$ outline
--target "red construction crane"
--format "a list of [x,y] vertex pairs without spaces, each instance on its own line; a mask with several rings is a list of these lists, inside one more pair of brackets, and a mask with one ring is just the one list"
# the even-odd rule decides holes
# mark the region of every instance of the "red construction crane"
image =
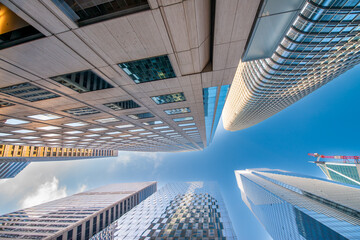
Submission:
[[310,156],[317,157],[317,161],[319,161],[320,158],[337,159],[341,159],[345,162],[350,162],[347,160],[352,159],[357,163],[360,163],[360,156],[329,156],[321,155],[317,153],[309,153],[308,155]]

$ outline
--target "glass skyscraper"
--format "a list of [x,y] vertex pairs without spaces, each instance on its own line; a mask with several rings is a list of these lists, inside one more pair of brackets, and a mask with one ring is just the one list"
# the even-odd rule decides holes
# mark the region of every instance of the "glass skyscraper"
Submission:
[[0,239],[19,239],[74,240],[86,240],[106,227],[114,221],[144,200],[156,191],[156,182],[141,182],[137,183],[123,183],[113,184],[105,186],[46,203],[21,210],[0,216]]
[[235,171],[236,178],[244,202],[269,233],[273,239],[306,240],[331,240],[360,239],[360,207],[359,203],[360,195],[360,188],[331,181],[288,172],[279,170],[259,169]]
[[1,160],[0,163],[0,179],[12,178],[16,176],[19,173],[27,166],[31,163],[27,161],[17,161]]
[[107,228],[92,238],[92,240],[117,239],[115,240],[126,239],[208,239],[220,240],[229,239],[233,240],[236,239],[230,219],[220,193],[215,183],[191,182],[186,183],[176,183],[168,184],[152,195],[112,224]]
[[238,67],[224,110],[224,127],[228,130],[235,131],[252,126],[268,118],[297,101],[350,69],[359,63],[360,15],[360,0],[296,0],[294,1],[278,1],[265,1],[259,13],[243,58]]
[[329,179],[335,181],[341,182],[347,184],[351,184],[355,185],[360,186],[360,164],[356,162],[356,161],[352,163],[348,162],[330,161],[315,161],[314,163],[318,166],[327,177]]

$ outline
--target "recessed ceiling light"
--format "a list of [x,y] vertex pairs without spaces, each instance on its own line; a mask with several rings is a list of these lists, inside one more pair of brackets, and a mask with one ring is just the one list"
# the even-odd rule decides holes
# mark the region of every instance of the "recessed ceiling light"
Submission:
[[45,121],[50,120],[62,118],[63,117],[52,114],[38,114],[36,115],[28,116],[29,118],[33,118],[39,120]]
[[74,137],[64,137],[64,139],[76,139],[81,137],[72,136]]
[[23,120],[15,119],[7,119],[5,122],[5,124],[13,125],[17,125],[29,123],[31,122]]

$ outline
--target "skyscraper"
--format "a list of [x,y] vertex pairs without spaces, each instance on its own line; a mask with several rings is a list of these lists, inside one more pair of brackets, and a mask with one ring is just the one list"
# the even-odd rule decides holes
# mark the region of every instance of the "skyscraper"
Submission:
[[358,50],[360,37],[359,16],[360,5],[358,0],[315,0],[275,1],[269,0],[264,2],[259,12],[250,37],[243,57],[239,65],[224,108],[224,127],[228,130],[235,131],[252,126],[272,116],[350,69],[359,63],[360,55]]
[[92,236],[106,227],[112,222],[124,214],[137,205],[156,191],[156,182],[141,182],[137,183],[122,183],[109,185],[46,203],[0,216],[0,239],[29,239],[84,240],[88,239]]
[[79,149],[73,148],[51,147],[33,146],[11,145],[6,145],[0,144],[0,179],[5,178],[11,178],[16,176],[20,172],[28,165],[32,162],[47,161],[59,161],[81,159],[97,158],[106,157],[113,157],[118,156],[118,151],[114,150],[104,149]]
[[230,219],[220,193],[215,184],[199,182],[191,182],[187,183],[176,183],[168,184],[141,203],[101,232],[92,238],[92,240],[103,239],[183,239],[236,239]]
[[353,184],[359,186],[360,186],[360,165],[357,161],[351,162],[350,163],[351,159],[345,162],[335,161],[324,161],[320,160],[322,161],[315,161],[314,163],[321,169],[328,179],[348,184]]
[[307,240],[324,239],[331,240],[360,239],[360,207],[359,203],[360,195],[360,188],[342,184],[331,181],[288,172],[279,170],[259,169],[235,171],[237,181],[244,202],[268,232],[275,239]]
[[228,92],[258,9],[260,0],[179,0],[175,1],[163,0],[111,0],[85,1],[63,0],[6,0],[0,6],[2,19],[0,27],[0,77],[0,100],[3,143],[11,142],[29,145],[36,141],[43,146],[110,149],[136,151],[187,151],[200,150],[209,145],[214,135]]

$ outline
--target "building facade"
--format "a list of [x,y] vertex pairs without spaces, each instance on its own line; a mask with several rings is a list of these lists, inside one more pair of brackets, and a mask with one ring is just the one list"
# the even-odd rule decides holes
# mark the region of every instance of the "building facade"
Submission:
[[329,180],[331,180],[341,182],[347,184],[351,184],[355,185],[360,186],[360,165],[357,160],[351,163],[350,160],[348,160],[344,162],[336,161],[315,161],[314,163],[319,167]]
[[353,0],[312,0],[276,1],[266,0],[260,10],[243,57],[237,69],[224,110],[224,128],[233,131],[240,130],[254,125],[270,117],[347,71],[359,63],[359,44],[360,34],[359,21],[360,17],[359,12],[360,8],[359,1]]
[[81,149],[73,148],[51,147],[34,146],[12,145],[6,145],[0,144],[0,179],[7,178],[13,178],[19,173],[28,165],[32,162],[47,161],[59,161],[70,160],[85,159],[107,157],[114,157],[118,156],[118,151],[114,150],[106,149]]
[[241,192],[242,200],[248,207],[272,237],[274,239],[304,240],[327,239],[331,240],[360,239],[360,206],[358,200],[360,196],[360,188],[322,179],[288,172],[280,170],[258,169],[251,170],[235,171],[237,182]]
[[95,234],[105,228],[114,221],[144,200],[156,191],[156,182],[142,182],[138,183],[123,183],[107,185],[99,188],[70,196],[43,204],[0,216],[0,239],[29,239],[84,240],[88,239]]
[[113,0],[109,1],[39,0],[4,0],[0,6],[4,27],[0,31],[0,77],[1,133],[3,137],[0,142],[28,145],[35,143],[45,146],[112,149],[134,151],[185,151],[200,150],[209,145],[214,135],[233,78],[252,26],[260,0],[249,1],[245,0]]
[[236,239],[230,219],[220,193],[217,188],[216,184],[199,182],[191,182],[187,183],[176,183],[168,184],[152,195],[112,224],[107,228],[92,238],[92,240],[129,239],[211,239],[217,240],[224,239]]
[[0,179],[13,178],[19,173],[28,165],[31,163],[28,161],[22,161],[6,160],[2,160],[0,163]]

